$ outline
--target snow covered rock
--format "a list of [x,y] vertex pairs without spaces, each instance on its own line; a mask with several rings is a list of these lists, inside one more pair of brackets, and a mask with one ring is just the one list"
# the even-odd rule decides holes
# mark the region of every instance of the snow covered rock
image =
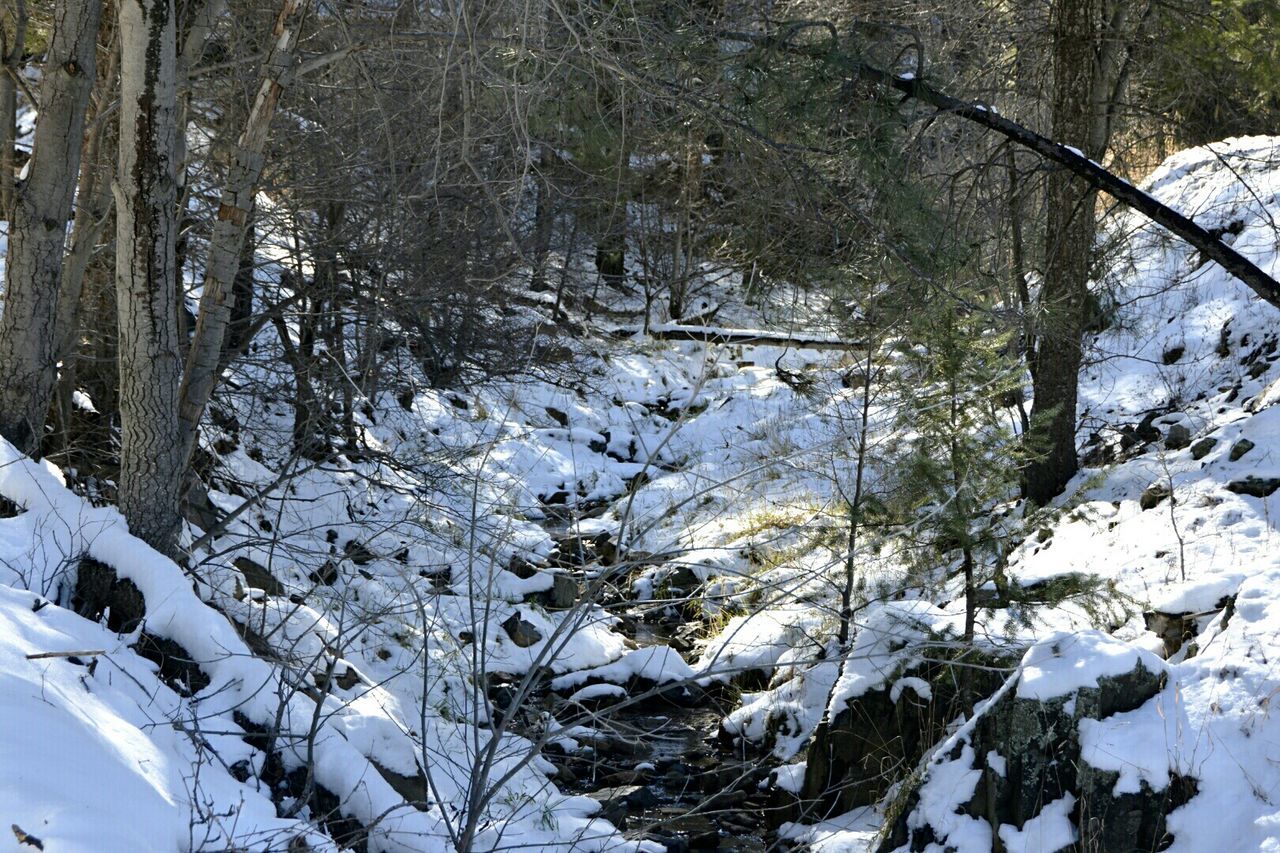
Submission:
[[1197,781],[1190,776],[1166,776],[1162,784],[1144,779],[1129,780],[1100,755],[1096,729],[1142,707],[1164,689],[1168,670],[1155,655],[1098,632],[1054,635],[1028,649],[1016,674],[987,700],[977,705],[972,718],[940,745],[916,779],[899,793],[903,806],[880,847],[881,853],[934,849],[936,844],[961,853],[995,850],[995,835],[1006,850],[1050,852],[1073,846],[1097,850],[1164,849],[1170,835],[1165,816],[1197,794]]

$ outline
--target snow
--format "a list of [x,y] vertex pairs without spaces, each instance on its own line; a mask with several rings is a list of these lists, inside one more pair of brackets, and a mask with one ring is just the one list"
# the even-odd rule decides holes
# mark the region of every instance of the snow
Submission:
[[1037,815],[1027,820],[1021,829],[1007,824],[1002,824],[999,829],[999,837],[1008,853],[1051,853],[1069,847],[1079,839],[1071,820],[1071,814],[1077,799],[1069,793],[1064,796],[1045,805]]
[[972,797],[983,772],[973,765],[974,753],[972,747],[965,743],[957,759],[937,762],[930,766],[927,779],[920,789],[919,805],[908,820],[911,827],[923,826],[928,815],[928,822],[940,836],[938,840],[946,842],[947,847],[961,853],[975,853],[992,849],[991,827],[987,822],[959,812],[960,806]]
[[[267,789],[229,772],[241,760],[260,772],[264,756],[246,742],[238,718],[295,734],[283,757],[290,768],[315,758],[316,781],[340,797],[343,814],[376,825],[371,850],[443,850],[480,753],[491,743],[490,709],[477,685],[490,674],[533,684],[544,672],[570,702],[627,700],[638,688],[694,682],[713,689],[749,671],[768,680],[725,715],[724,731],[784,762],[802,754],[819,722],[875,689],[897,702],[929,702],[933,688],[912,672],[934,644],[954,645],[964,619],[956,580],[911,575],[888,534],[861,546],[854,564],[869,599],[854,614],[850,647],[834,642],[844,565],[855,398],[842,382],[850,363],[820,304],[785,323],[716,291],[707,302],[723,325],[652,324],[653,330],[774,336],[785,326],[801,346],[726,346],[633,337],[575,341],[573,379],[492,379],[455,392],[415,386],[407,407],[385,393],[359,421],[363,439],[397,460],[396,467],[346,460],[332,470],[307,470],[268,492],[185,571],[130,536],[119,514],[71,494],[64,472],[0,445],[0,493],[26,510],[0,524],[0,815],[59,850],[259,849],[297,835],[330,850],[305,813],[281,819]],[[1176,776],[1194,778],[1199,793],[1167,818],[1175,851],[1280,849],[1280,809],[1275,800],[1280,725],[1270,713],[1280,682],[1269,659],[1280,646],[1280,560],[1273,502],[1227,488],[1244,477],[1280,477],[1280,387],[1274,315],[1244,287],[1137,215],[1118,212],[1106,221],[1118,253],[1096,292],[1113,322],[1091,340],[1080,392],[1081,447],[1096,433],[1118,459],[1087,471],[1033,524],[1049,533],[1011,544],[1009,579],[1025,587],[1066,578],[1100,581],[1108,601],[1099,607],[1078,597],[1051,608],[979,611],[976,643],[1022,656],[1005,686],[964,715],[926,760],[918,812],[955,851],[990,850],[992,827],[955,809],[973,795],[983,764],[1003,776],[1006,756],[975,756],[969,736],[1002,695],[1075,706],[1074,693],[1139,666],[1166,677],[1166,686],[1141,708],[1079,725],[1083,762],[1117,774],[1115,793],[1168,789]],[[1280,141],[1255,136],[1175,154],[1142,187],[1207,227],[1241,226],[1228,239],[1265,270],[1279,271],[1274,220],[1280,213]],[[594,800],[561,794],[533,740],[502,733],[495,776],[512,774],[495,796],[476,848],[638,849],[602,819]],[[592,565],[573,581],[628,590],[651,613],[705,617],[711,629],[688,659],[665,645],[630,648],[616,614],[592,603],[553,612],[535,600],[555,584],[553,532],[604,535],[636,566]],[[146,595],[146,632],[182,644],[213,682],[195,696],[178,696],[123,637],[66,609],[81,555],[103,560]],[[243,423],[241,448],[219,455],[210,500],[228,512],[279,480],[292,420],[287,408],[255,398],[253,365],[219,401]],[[868,808],[780,833],[816,851],[866,850],[884,816]],[[996,827],[1006,850],[1051,851],[1076,843],[1068,794],[1019,827]],[[1189,448],[1119,448],[1121,433],[1151,412],[1156,430],[1179,424],[1217,444],[1197,460]],[[1196,614],[1196,647],[1167,662],[1141,613]],[[876,453],[867,472],[870,488],[892,485],[893,400],[882,397],[869,415]],[[378,768],[411,776],[430,771],[433,790],[424,810],[407,805]],[[598,732],[547,716],[547,740],[572,752]],[[343,678],[316,702],[295,689],[329,667]],[[276,660],[253,654],[228,617],[266,636]],[[777,789],[799,791],[806,764],[786,763],[772,773]],[[256,561],[284,592],[271,595],[233,561]],[[1169,484],[1174,497],[1144,512],[1138,498],[1152,483]],[[502,626],[515,615],[539,638],[520,647]],[[781,378],[775,364],[814,383],[807,396]],[[27,657],[51,651],[99,651],[81,660]],[[311,578],[328,562],[336,578],[330,585]],[[319,719],[312,757],[305,752],[312,719]],[[572,507],[597,517],[557,522]]]
[[561,690],[595,679],[616,684],[624,684],[637,680],[651,682],[658,685],[690,681],[694,676],[693,670],[676,651],[666,646],[653,646],[628,652],[612,663],[596,667],[578,670],[551,680],[552,689]]
[[880,817],[872,807],[863,807],[843,815],[808,826],[786,822],[779,830],[779,837],[802,844],[815,853],[861,853],[873,849],[880,825]]
[[928,702],[932,697],[932,689],[926,680],[912,676],[896,680],[890,688],[890,701],[896,703],[903,694],[903,690],[911,690],[921,700]]
[[1139,664],[1152,673],[1159,673],[1166,667],[1156,656],[1097,630],[1078,633],[1056,633],[1035,644],[1024,656],[1016,694],[1019,698],[1043,701],[1072,694],[1082,688],[1097,688],[1099,678],[1118,676],[1133,671]]

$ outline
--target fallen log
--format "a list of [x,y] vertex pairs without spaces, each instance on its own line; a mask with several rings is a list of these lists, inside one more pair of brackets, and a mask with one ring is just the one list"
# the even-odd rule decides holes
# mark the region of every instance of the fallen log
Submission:
[[804,349],[829,350],[863,350],[866,346],[864,342],[843,340],[837,336],[814,333],[788,333],[768,330],[674,324],[656,324],[649,327],[647,332],[639,325],[615,327],[611,332],[614,337],[623,338],[643,333],[653,338],[667,340],[687,340],[713,344],[732,344],[758,346],[774,346]]

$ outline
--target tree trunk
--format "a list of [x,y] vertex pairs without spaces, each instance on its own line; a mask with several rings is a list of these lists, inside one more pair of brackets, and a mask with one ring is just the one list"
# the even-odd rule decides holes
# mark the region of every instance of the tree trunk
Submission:
[[54,355],[55,360],[66,364],[73,354],[79,330],[79,309],[85,276],[100,238],[110,217],[113,201],[111,186],[114,173],[114,152],[117,140],[113,138],[115,123],[104,119],[103,110],[115,97],[119,58],[119,50],[113,33],[108,64],[100,76],[98,96],[94,100],[95,121],[91,125],[82,158],[70,247],[63,261],[61,286],[58,296],[56,328],[58,335]]
[[0,318],[0,363],[5,366],[0,378],[0,433],[24,453],[37,455],[56,380],[54,352],[57,340],[55,325],[64,246],[80,164],[85,115],[90,94],[96,79],[96,45],[101,7],[100,0],[58,0],[54,14],[57,26],[44,63],[40,94],[40,112],[27,179],[14,195],[3,314]]
[[[14,4],[0,17],[0,68],[0,219],[10,220],[13,207],[14,194],[17,93],[17,77],[22,71],[22,58],[24,54],[27,22],[26,0],[15,0]],[[5,43],[4,18],[13,18],[13,43]]]
[[[1075,439],[1078,381],[1090,258],[1095,235],[1096,190],[1091,184],[1060,168],[1048,176],[1045,268],[1040,297],[1041,313],[1038,348],[1034,362],[1034,392],[1030,437],[1033,456],[1024,473],[1027,498],[1041,505],[1060,493],[1078,469]],[[1062,144],[1079,146],[1091,159],[1102,160],[1107,140],[1100,139],[1095,125],[1101,120],[1093,100],[1097,86],[1094,56],[1098,31],[1097,0],[1058,0],[1053,10],[1054,76],[1052,107],[1053,137]]]
[[218,370],[219,375],[233,360],[246,352],[251,341],[253,324],[253,307],[255,292],[255,263],[257,243],[254,227],[254,217],[251,209],[247,222],[237,270],[233,280],[231,305],[229,311],[229,320],[224,339]]
[[119,336],[119,384],[121,439],[118,503],[133,533],[164,554],[176,555],[180,520],[178,509],[185,461],[179,444],[178,393],[181,370],[177,322],[175,242],[177,227],[175,20],[173,0],[122,0],[118,6],[121,53],[121,92],[119,150],[116,190],[117,231],[116,284]]
[[194,446],[200,419],[214,387],[223,339],[231,314],[230,298],[234,278],[239,266],[240,252],[262,169],[268,129],[280,96],[292,75],[297,28],[301,21],[306,0],[284,0],[272,33],[273,44],[263,67],[259,89],[242,133],[238,140],[209,245],[208,260],[196,329],[182,380],[179,442],[183,460],[188,459]]

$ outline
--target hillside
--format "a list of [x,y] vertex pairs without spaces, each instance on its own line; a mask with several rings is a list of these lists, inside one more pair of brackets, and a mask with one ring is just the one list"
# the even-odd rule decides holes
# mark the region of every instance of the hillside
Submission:
[[[293,406],[265,389],[285,357],[273,328],[263,329],[216,399],[202,441],[216,530],[189,519],[190,565],[180,566],[134,538],[109,502],[87,498],[84,479],[0,445],[0,495],[13,504],[0,526],[0,819],[15,826],[0,850],[90,851],[161,850],[569,850],[768,849],[779,837],[815,850],[924,849],[1050,851],[1086,842],[1087,818],[1178,851],[1280,848],[1280,734],[1268,711],[1280,680],[1270,660],[1280,646],[1280,569],[1269,500],[1280,485],[1280,352],[1273,311],[1196,253],[1133,216],[1115,210],[1105,222],[1105,276],[1094,283],[1106,327],[1091,337],[1081,387],[1079,444],[1087,466],[1054,505],[1031,512],[1011,495],[999,507],[1012,598],[989,583],[972,642],[963,642],[964,588],[951,551],[925,572],[906,555],[912,532],[895,525],[866,534],[853,553],[860,597],[848,649],[836,642],[859,434],[884,450],[863,471],[869,490],[894,488],[901,394],[885,386],[864,408],[857,374],[867,350],[838,336],[829,301],[776,292],[772,303],[746,304],[740,278],[724,276],[704,288],[715,326],[779,336],[758,344],[677,339],[669,327],[632,331],[642,302],[606,289],[610,318],[567,307],[562,360],[535,373],[435,389],[404,355],[404,369],[353,416],[364,451],[311,462],[292,453]],[[1175,154],[1143,186],[1158,199],[1225,233],[1264,270],[1279,275],[1280,141],[1252,136]],[[1047,721],[1040,747],[1074,769],[1062,774],[1009,750],[1003,721],[1025,712]],[[886,748],[823,752],[841,730],[859,736],[866,718],[902,750],[874,784],[850,756],[882,762]],[[545,294],[530,293],[520,316],[531,327],[558,325]],[[1003,801],[1016,771],[1035,795],[1014,809]],[[847,794],[830,795],[834,755],[848,764]],[[890,717],[913,734],[879,728]]]

